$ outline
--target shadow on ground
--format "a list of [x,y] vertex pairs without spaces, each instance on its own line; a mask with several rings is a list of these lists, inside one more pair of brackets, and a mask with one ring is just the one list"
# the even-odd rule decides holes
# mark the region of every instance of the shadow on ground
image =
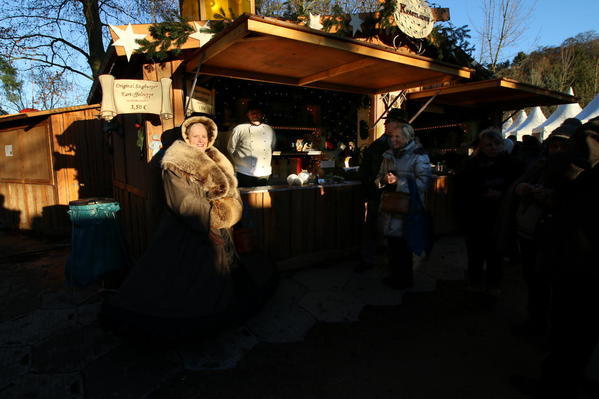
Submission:
[[497,297],[468,289],[463,281],[464,251],[460,237],[448,237],[440,241],[430,259],[417,262],[416,289],[407,293],[391,290],[380,283],[385,271],[374,269],[360,275],[351,271],[357,262],[345,261],[327,268],[303,270],[283,275],[279,290],[262,312],[246,324],[206,341],[172,346],[143,346],[124,341],[97,327],[97,315],[101,302],[97,284],[84,290],[63,288],[63,267],[69,248],[24,245],[0,261],[0,286],[2,298],[0,328],[0,396],[4,398],[245,398],[462,398],[524,398],[507,383],[511,374],[536,375],[545,350],[545,342],[513,337],[509,326],[523,317],[523,289],[517,266],[506,265],[506,278],[502,293]]

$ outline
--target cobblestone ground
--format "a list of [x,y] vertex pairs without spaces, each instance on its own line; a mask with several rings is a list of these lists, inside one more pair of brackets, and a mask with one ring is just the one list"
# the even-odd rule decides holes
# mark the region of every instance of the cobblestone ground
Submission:
[[520,373],[534,376],[544,352],[543,343],[514,338],[509,333],[509,324],[522,318],[522,288],[516,268],[509,268],[503,293],[498,298],[466,290],[464,282],[464,247],[459,237],[441,239],[430,259],[417,261],[416,288],[406,294],[391,290],[380,283],[385,271],[377,269],[358,274],[352,271],[356,261],[346,260],[326,268],[312,268],[284,274],[276,294],[260,313],[246,324],[204,342],[166,347],[134,345],[100,329],[96,322],[101,300],[98,284],[82,289],[64,288],[63,275],[68,249],[66,243],[0,233],[0,385],[0,398],[231,398],[236,397],[255,398],[522,398],[508,384],[509,374]]

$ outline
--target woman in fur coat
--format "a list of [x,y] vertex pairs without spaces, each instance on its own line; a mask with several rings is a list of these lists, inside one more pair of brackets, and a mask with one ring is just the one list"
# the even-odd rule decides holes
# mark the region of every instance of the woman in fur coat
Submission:
[[239,301],[231,271],[236,259],[230,228],[241,219],[242,207],[233,167],[226,157],[213,146],[217,136],[217,125],[210,119],[202,115],[186,119],[181,127],[182,140],[176,140],[165,153],[161,163],[167,209],[148,250],[130,274],[114,298],[104,305],[104,314],[109,321],[124,329],[128,328],[158,335],[174,335],[214,326],[221,320],[232,318]]

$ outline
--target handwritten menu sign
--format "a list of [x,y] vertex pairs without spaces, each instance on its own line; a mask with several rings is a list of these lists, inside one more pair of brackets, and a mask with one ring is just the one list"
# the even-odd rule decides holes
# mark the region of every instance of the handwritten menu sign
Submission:
[[100,75],[99,79],[102,87],[102,97],[101,112],[102,118],[109,120],[118,114],[147,113],[161,115],[163,119],[169,119],[173,117],[172,111],[171,90],[172,79],[164,78],[159,81],[116,79],[111,75]]

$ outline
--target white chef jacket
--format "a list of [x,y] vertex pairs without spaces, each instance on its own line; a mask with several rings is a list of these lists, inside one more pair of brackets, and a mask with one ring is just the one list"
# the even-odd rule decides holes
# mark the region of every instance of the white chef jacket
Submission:
[[274,149],[276,140],[274,131],[270,126],[265,124],[255,125],[248,123],[238,125],[234,128],[228,144],[227,149],[233,160],[236,171],[245,175],[259,177],[269,176],[272,171],[271,165],[272,151]]

